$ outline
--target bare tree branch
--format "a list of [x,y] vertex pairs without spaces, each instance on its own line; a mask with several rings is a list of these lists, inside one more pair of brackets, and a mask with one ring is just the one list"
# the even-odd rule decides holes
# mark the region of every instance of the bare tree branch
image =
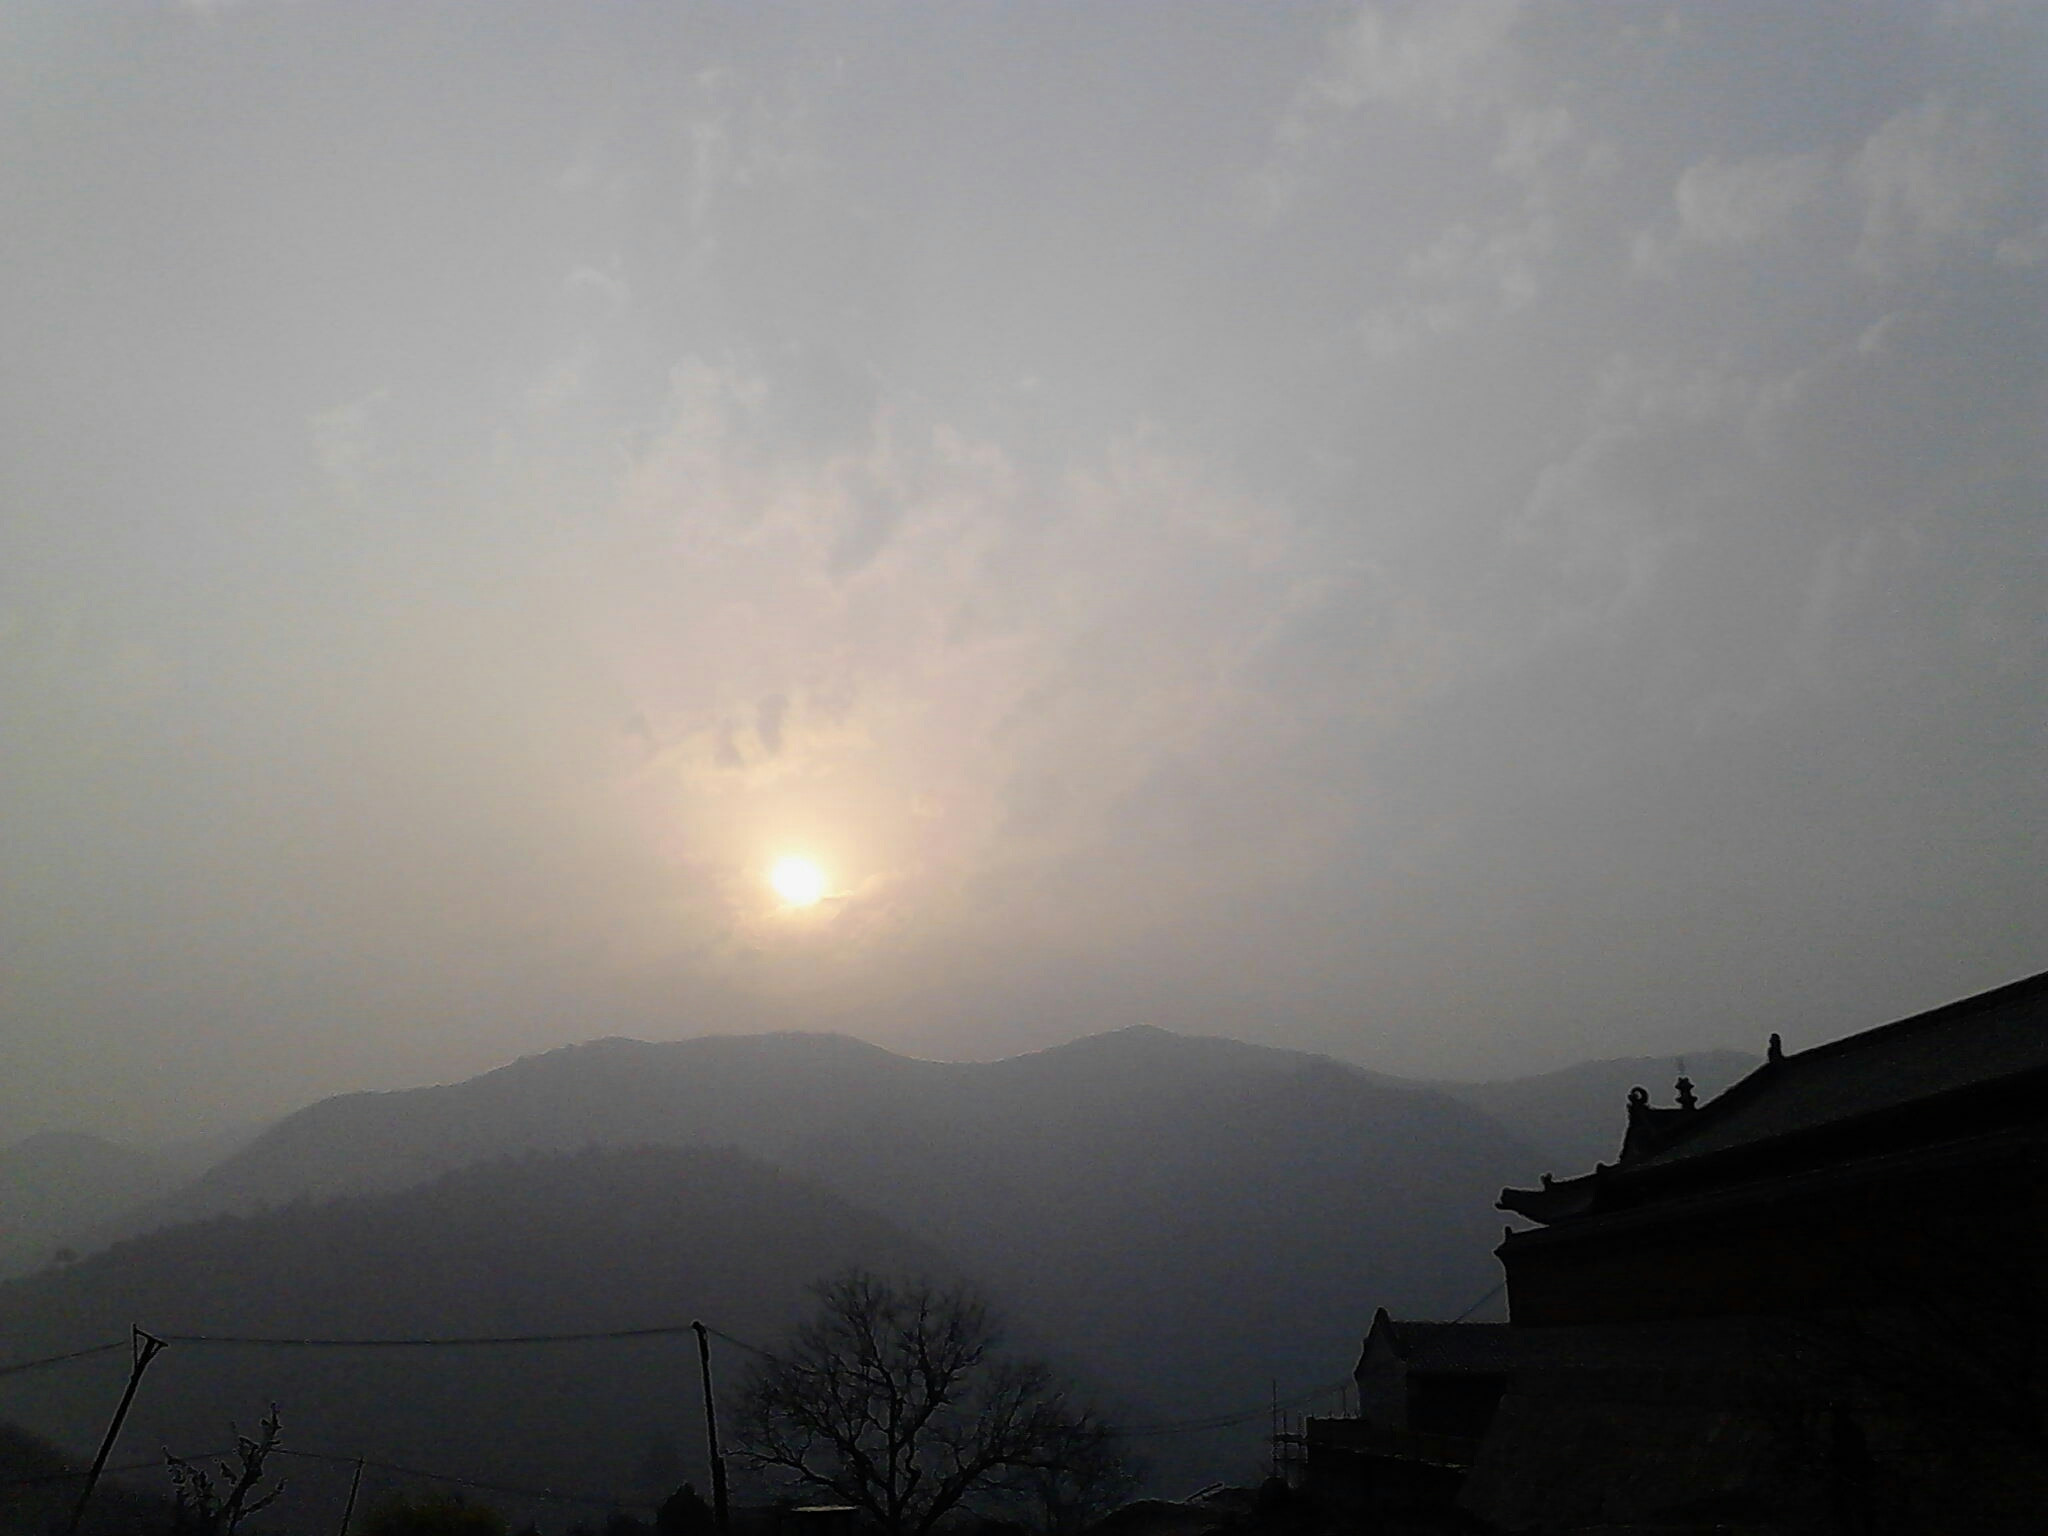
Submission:
[[273,1404],[253,1437],[238,1434],[235,1461],[220,1461],[216,1468],[224,1494],[202,1467],[166,1453],[167,1466],[174,1488],[174,1530],[181,1536],[233,1536],[243,1522],[270,1506],[286,1488],[282,1480],[267,1491],[258,1492],[268,1457],[278,1446],[281,1422],[277,1407]]
[[1091,1487],[1111,1487],[1121,1471],[1113,1431],[1092,1411],[1072,1405],[1070,1392],[1040,1363],[1000,1355],[1001,1331],[985,1303],[967,1289],[918,1281],[896,1283],[850,1269],[813,1286],[819,1309],[796,1330],[784,1354],[764,1360],[747,1383],[739,1406],[737,1455],[749,1465],[861,1510],[887,1536],[927,1536],[947,1515],[978,1500],[1040,1503],[1051,1521],[1074,1471],[1084,1472]]

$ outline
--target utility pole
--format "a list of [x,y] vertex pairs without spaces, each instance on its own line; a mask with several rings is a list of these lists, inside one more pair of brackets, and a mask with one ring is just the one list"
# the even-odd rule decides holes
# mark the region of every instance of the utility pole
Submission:
[[1280,1409],[1277,1378],[1270,1378],[1271,1406],[1269,1425],[1269,1440],[1271,1451],[1271,1458],[1269,1462],[1269,1477],[1278,1478],[1281,1474],[1281,1463],[1283,1423]]
[[350,1488],[337,1536],[346,1536],[356,1503],[364,1466],[364,1459],[359,1456],[355,1464]]
[[725,1465],[720,1450],[707,1329],[701,1321],[692,1321],[691,1327],[697,1335],[708,1447],[712,1479],[714,1516],[719,1531],[726,1534],[730,1529],[728,1490]]
[[132,1363],[130,1376],[71,1515],[66,1536],[75,1536],[124,1422],[144,1372],[153,1360],[166,1346],[164,1341],[131,1324]]

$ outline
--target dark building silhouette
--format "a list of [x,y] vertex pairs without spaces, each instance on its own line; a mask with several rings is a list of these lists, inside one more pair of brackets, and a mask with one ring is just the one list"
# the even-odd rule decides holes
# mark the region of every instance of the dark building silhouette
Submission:
[[1542,1225],[1507,1237],[1499,1249],[1516,1326],[1788,1313],[1909,1301],[1979,1286],[1987,1267],[2018,1281],[2031,1256],[2008,1241],[2041,1206],[2038,1181],[2044,1124],[2048,1124],[2048,974],[1793,1055],[1774,1037],[1766,1063],[1705,1107],[1653,1108],[1640,1088],[1631,1096],[1627,1137],[1617,1162],[1582,1177],[1502,1193],[1501,1206]]
[[1383,1525],[1448,1516],[1502,1396],[1518,1336],[1504,1323],[1395,1321],[1382,1307],[1375,1314],[1354,1372],[1359,1412],[1352,1418],[1309,1418],[1304,1426],[1307,1466],[1304,1486],[1309,1493]]
[[[1786,1052],[1775,1035],[1765,1064],[1705,1105],[1682,1077],[1666,1107],[1633,1090],[1620,1155],[1585,1175],[1502,1192],[1500,1206],[1537,1224],[1501,1242],[1511,1320],[1506,1326],[1400,1323],[1378,1314],[1360,1365],[1361,1419],[1309,1422],[1311,1482],[1344,1489],[1388,1529],[1477,1527],[1507,1531],[1842,1533],[2042,1531],[2048,1518],[2048,974],[1802,1052]],[[1430,1475],[1425,1425],[1446,1435]]]
[[1477,1440],[1489,1425],[1507,1379],[1516,1340],[1506,1324],[1395,1321],[1383,1307],[1377,1311],[1354,1372],[1360,1417],[1401,1431]]

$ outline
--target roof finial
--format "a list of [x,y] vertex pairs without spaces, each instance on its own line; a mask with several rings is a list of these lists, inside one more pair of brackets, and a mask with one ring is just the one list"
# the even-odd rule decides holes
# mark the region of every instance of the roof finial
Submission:
[[1678,1105],[1682,1110],[1691,1111],[1697,1107],[1694,1085],[1689,1077],[1682,1075],[1676,1079],[1675,1089]]
[[1639,1085],[1630,1089],[1627,1098],[1631,1110],[1647,1107],[1649,1098],[1647,1089]]
[[1781,1036],[1774,1032],[1769,1035],[1767,1050],[1767,1062],[1776,1063],[1783,1059],[1783,1049]]

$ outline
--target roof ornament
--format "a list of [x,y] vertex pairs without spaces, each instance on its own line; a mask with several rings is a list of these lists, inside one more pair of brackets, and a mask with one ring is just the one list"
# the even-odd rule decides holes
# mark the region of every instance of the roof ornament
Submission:
[[1632,1110],[1640,1109],[1648,1106],[1649,1097],[1647,1089],[1639,1085],[1631,1088],[1626,1099]]
[[1681,1110],[1691,1111],[1697,1108],[1697,1102],[1694,1085],[1689,1077],[1682,1075],[1676,1080],[1675,1089],[1678,1105]]
[[1780,1062],[1783,1058],[1783,1049],[1781,1036],[1774,1032],[1769,1035],[1767,1050],[1767,1062],[1773,1064]]
[[1546,1172],[1541,1175],[1541,1184],[1543,1189],[1548,1190],[1554,1186],[1555,1180],[1553,1174]]

